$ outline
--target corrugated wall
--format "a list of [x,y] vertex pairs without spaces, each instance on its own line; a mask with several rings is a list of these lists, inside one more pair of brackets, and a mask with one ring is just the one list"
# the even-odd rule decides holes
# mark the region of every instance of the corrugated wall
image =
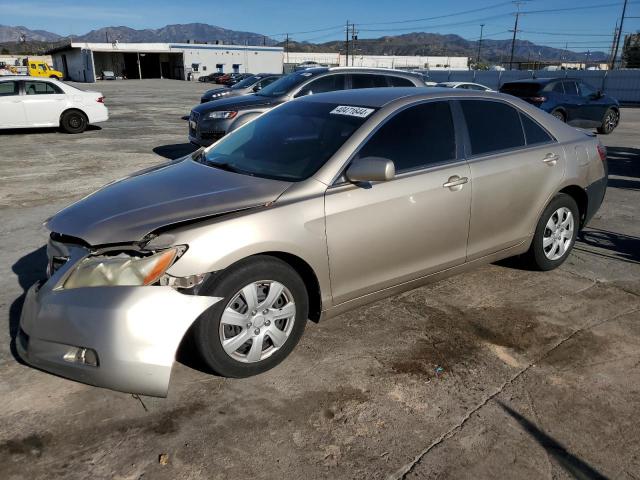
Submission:
[[591,70],[581,71],[568,70],[560,71],[547,71],[543,70],[529,71],[513,70],[509,71],[429,71],[429,80],[437,82],[454,81],[476,82],[497,90],[502,84],[510,81],[531,78],[560,78],[569,77],[581,80],[594,88],[598,89],[624,103],[640,103],[640,70],[589,71]]

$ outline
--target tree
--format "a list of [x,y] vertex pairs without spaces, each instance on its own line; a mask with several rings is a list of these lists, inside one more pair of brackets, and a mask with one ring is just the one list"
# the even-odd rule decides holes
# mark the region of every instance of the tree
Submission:
[[0,54],[5,55],[9,55],[11,52],[5,47],[4,46],[0,52]]
[[625,38],[622,55],[623,63],[625,68],[640,68],[640,32],[628,35]]

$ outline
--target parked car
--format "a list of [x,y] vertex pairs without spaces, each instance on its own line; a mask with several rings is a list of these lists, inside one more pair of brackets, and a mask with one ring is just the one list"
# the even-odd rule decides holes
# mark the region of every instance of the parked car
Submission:
[[302,335],[308,318],[316,322],[359,306],[486,263],[521,254],[540,271],[556,268],[567,259],[578,233],[600,207],[606,188],[606,152],[595,136],[569,126],[512,96],[450,89],[384,88],[341,91],[307,96],[278,106],[207,149],[108,185],[54,215],[45,225],[51,232],[47,250],[49,258],[48,279],[31,287],[26,295],[16,344],[21,358],[36,367],[77,380],[122,391],[165,396],[176,351],[187,333],[206,365],[223,376],[244,377],[264,372],[288,357]]
[[231,79],[231,74],[229,73],[224,73],[221,75],[216,77],[215,79],[215,83],[220,84],[224,84]]
[[572,126],[584,128],[596,128],[599,134],[609,134],[616,128],[620,120],[620,110],[618,101],[606,95],[600,91],[577,79],[565,78],[553,78],[549,79],[531,79],[504,83],[500,91],[520,98],[538,107]]
[[100,92],[83,91],[53,79],[46,79],[35,77],[1,77],[0,82],[0,129],[15,128],[50,127],[59,127],[67,133],[81,133],[90,125],[108,120],[108,110],[104,103],[104,97]]
[[204,76],[200,76],[198,79],[199,82],[211,83],[215,83],[217,78],[222,76],[225,75],[221,72],[215,72]]
[[240,96],[258,92],[258,91],[282,77],[282,75],[274,74],[257,74],[244,79],[229,88],[218,88],[209,90],[204,93],[201,98],[201,103],[204,103],[224,97]]
[[234,73],[236,74],[231,74],[230,79],[224,84],[227,86],[232,86],[249,77],[253,76],[253,74],[249,73]]
[[264,88],[255,94],[232,98],[223,98],[194,107],[190,113],[189,128],[189,140],[196,145],[208,146],[229,132],[243,125],[271,108],[297,97],[331,91],[347,89],[395,86],[425,87],[421,77],[417,75],[398,70],[361,68],[333,67],[335,68],[314,68],[298,71],[285,76]]
[[462,89],[468,90],[485,91],[491,91],[489,92],[495,91],[490,88],[483,85],[477,83],[467,82],[440,82],[434,86],[440,87]]

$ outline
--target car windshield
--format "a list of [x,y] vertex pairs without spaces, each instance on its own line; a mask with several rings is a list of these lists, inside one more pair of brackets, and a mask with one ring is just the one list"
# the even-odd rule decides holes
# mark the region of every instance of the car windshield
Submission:
[[215,167],[244,174],[286,181],[301,181],[313,175],[373,113],[375,109],[314,102],[293,102],[282,105],[226,136],[195,160]]
[[254,75],[249,77],[248,77],[240,81],[231,87],[233,89],[240,89],[244,88],[249,87],[261,79],[263,77]]
[[292,73],[285,76],[276,81],[259,91],[256,95],[268,97],[278,97],[286,94],[312,76],[313,74],[309,72],[301,71],[303,72]]

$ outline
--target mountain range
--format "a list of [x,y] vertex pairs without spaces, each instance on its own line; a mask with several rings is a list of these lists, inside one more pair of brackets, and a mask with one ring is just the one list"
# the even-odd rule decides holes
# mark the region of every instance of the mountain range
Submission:
[[[42,30],[30,30],[25,27],[0,25],[0,47],[11,52],[20,52],[20,43],[21,35],[25,35],[27,43],[22,45],[22,51],[33,53],[43,52],[53,46],[69,40],[87,42],[111,42],[117,40],[121,42],[185,42],[189,40],[197,42],[213,42],[217,41],[227,44],[270,45],[285,46],[283,42],[278,42],[259,33],[238,31],[201,23],[168,25],[158,29],[145,29],[139,30],[124,26],[100,28],[79,36],[65,37]],[[464,56],[475,58],[479,42],[465,39],[457,35],[417,32],[407,34],[370,39],[357,40],[356,54],[385,55]],[[556,61],[560,60],[575,61],[584,61],[588,52],[576,52],[540,45],[524,40],[517,40],[513,59],[523,61]],[[511,40],[497,40],[485,39],[482,43],[482,59],[493,62],[508,61],[511,49]],[[344,47],[344,41],[331,41],[318,44],[314,43],[289,41],[288,46],[291,52],[340,52]],[[588,61],[606,60],[607,56],[606,52],[589,52]]]

